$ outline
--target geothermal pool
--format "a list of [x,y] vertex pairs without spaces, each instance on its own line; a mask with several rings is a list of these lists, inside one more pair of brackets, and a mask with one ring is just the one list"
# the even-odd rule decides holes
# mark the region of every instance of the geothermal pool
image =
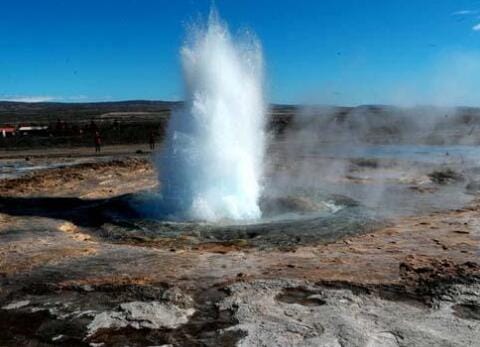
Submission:
[[465,162],[480,161],[480,149],[478,146],[462,145],[450,145],[446,146],[397,144],[393,145],[352,145],[346,146],[341,144],[334,147],[328,145],[320,149],[308,151],[311,155],[319,154],[332,156],[338,158],[371,158],[404,160],[415,162],[419,162],[442,163],[446,164],[450,163],[454,164],[465,161]]
[[[160,198],[157,192],[140,192],[107,201],[97,212],[101,214],[100,218],[102,227],[111,238],[121,240],[139,239],[147,243],[161,239],[175,240],[176,244],[187,244],[191,242],[246,242],[251,246],[270,247],[314,244],[328,242],[353,234],[366,232],[376,229],[393,218],[418,215],[464,207],[474,198],[474,192],[467,189],[471,183],[477,179],[478,172],[475,160],[469,157],[453,166],[445,164],[443,156],[426,155],[424,146],[409,146],[402,151],[399,145],[387,150],[385,146],[379,146],[377,156],[373,146],[369,149],[372,156],[358,156],[354,153],[347,158],[333,157],[326,151],[321,154],[309,157],[306,170],[302,165],[282,166],[286,162],[282,153],[270,153],[267,159],[273,167],[267,168],[263,193],[259,200],[260,218],[240,220],[226,218],[213,221],[194,218],[190,219],[171,214],[156,203]],[[452,167],[459,173],[459,180],[440,184],[432,181],[431,174]],[[404,153],[418,153],[426,157],[417,161]],[[446,149],[453,151],[451,147],[435,147],[434,153],[442,153]],[[300,163],[302,158],[297,158],[296,163]],[[275,158],[281,158],[275,165]],[[455,158],[453,153],[449,159]]]

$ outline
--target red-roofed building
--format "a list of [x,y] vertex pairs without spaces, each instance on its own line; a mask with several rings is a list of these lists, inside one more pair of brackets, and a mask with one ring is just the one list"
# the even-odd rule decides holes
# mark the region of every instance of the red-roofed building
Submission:
[[3,125],[5,126],[0,126],[0,132],[1,136],[5,138],[9,136],[14,136],[16,131],[15,127],[13,126],[7,125]]

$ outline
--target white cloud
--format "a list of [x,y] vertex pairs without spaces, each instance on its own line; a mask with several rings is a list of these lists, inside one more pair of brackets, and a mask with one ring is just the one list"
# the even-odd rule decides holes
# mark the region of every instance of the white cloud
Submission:
[[475,14],[479,11],[465,10],[462,10],[454,12],[451,14],[456,15],[470,15]]
[[54,101],[56,97],[48,96],[35,96],[7,95],[0,95],[0,100],[4,101],[21,102],[27,102],[31,103],[40,102],[47,102]]
[[35,96],[27,95],[12,95],[0,94],[0,101],[23,102],[31,103],[44,102],[80,102],[89,100],[89,97],[85,95],[77,95],[61,97],[51,96],[33,95]]
[[480,23],[477,24],[471,28],[475,31],[480,31]]

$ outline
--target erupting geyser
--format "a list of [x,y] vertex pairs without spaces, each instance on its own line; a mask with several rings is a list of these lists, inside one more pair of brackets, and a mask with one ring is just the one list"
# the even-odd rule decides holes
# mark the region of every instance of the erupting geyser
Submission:
[[186,103],[183,109],[173,113],[170,121],[165,148],[160,159],[160,176],[162,187],[162,204],[169,214],[178,218],[195,219],[211,221],[255,219],[261,217],[258,201],[261,193],[262,170],[265,142],[264,124],[265,120],[265,107],[263,95],[263,67],[261,47],[258,41],[249,34],[241,39],[233,39],[225,24],[220,21],[216,13],[212,11],[206,26],[196,27],[181,51],[181,55],[186,88]]

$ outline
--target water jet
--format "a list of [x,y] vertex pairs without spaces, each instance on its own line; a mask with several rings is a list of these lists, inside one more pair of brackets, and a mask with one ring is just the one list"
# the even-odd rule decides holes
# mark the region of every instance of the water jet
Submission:
[[206,25],[195,26],[180,52],[185,82],[186,100],[184,107],[171,115],[165,147],[158,160],[161,185],[161,214],[174,218],[211,221],[230,220],[253,220],[262,217],[258,202],[261,194],[265,140],[265,106],[263,94],[263,65],[262,52],[259,41],[250,34],[235,39],[213,9]]

